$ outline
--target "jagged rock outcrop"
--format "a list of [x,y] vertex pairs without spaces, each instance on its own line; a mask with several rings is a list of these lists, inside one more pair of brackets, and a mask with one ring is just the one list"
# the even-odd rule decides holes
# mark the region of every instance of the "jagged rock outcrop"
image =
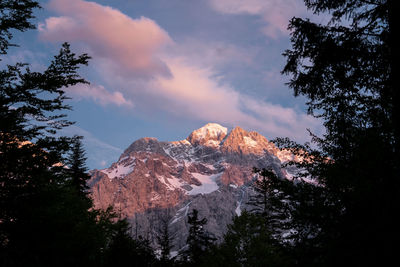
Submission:
[[192,132],[186,140],[171,142],[161,142],[154,138],[143,138],[134,142],[123,152],[118,161],[108,168],[91,172],[92,177],[89,182],[95,207],[104,209],[111,205],[115,210],[131,221],[134,234],[144,235],[155,241],[154,236],[159,228],[159,221],[167,219],[172,232],[176,232],[176,250],[183,246],[186,239],[188,227],[186,217],[189,211],[198,208],[200,216],[208,218],[207,230],[215,234],[220,239],[226,230],[227,224],[246,207],[249,196],[254,193],[250,185],[254,176],[251,168],[272,168],[280,178],[286,178],[291,175],[287,170],[281,170],[281,162],[290,158],[290,153],[280,150],[263,136],[255,132],[248,132],[239,127],[234,128],[229,133],[227,128],[215,123],[210,123]]

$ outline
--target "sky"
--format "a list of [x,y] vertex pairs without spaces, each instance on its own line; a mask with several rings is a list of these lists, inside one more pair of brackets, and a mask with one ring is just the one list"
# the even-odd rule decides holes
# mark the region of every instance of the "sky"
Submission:
[[310,17],[301,0],[100,0],[93,1],[75,0],[39,1],[43,9],[35,11],[37,29],[22,33],[16,33],[14,41],[20,47],[11,49],[2,63],[29,62],[33,70],[43,71],[64,42],[69,42],[73,51],[78,54],[87,53],[92,57],[87,67],[81,68],[80,72],[91,84],[64,88],[70,98],[68,102],[74,109],[67,114],[77,124],[61,131],[65,135],[83,135],[88,159],[88,167],[100,169],[108,167],[134,141],[143,137],[155,137],[162,141],[184,140],[192,131],[210,122],[218,123],[229,128],[239,126],[250,131],[256,131],[271,139],[278,137],[288,137],[301,143],[310,139],[306,128],[317,134],[323,134],[322,122],[306,114],[306,99],[293,96],[293,91],[286,85],[290,77],[280,75],[286,60],[281,54],[290,47],[290,33],[286,28],[291,17]]

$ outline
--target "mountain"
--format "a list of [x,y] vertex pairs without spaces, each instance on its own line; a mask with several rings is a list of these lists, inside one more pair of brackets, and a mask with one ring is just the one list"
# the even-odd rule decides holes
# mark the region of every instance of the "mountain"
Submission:
[[235,215],[239,215],[246,206],[250,195],[254,194],[251,184],[254,179],[253,167],[273,169],[280,178],[289,178],[293,175],[286,169],[281,168],[282,162],[292,159],[290,152],[280,150],[263,136],[256,132],[248,132],[239,127],[235,128],[228,132],[227,128],[215,123],[208,124],[192,132],[185,140],[169,142],[161,142],[154,138],[142,138],[131,144],[122,154],[119,159],[108,168],[100,170],[91,171],[91,178],[89,182],[95,207],[105,209],[110,205],[123,217],[127,217],[132,225],[132,234],[144,236],[155,242],[155,238],[162,222],[168,222],[171,232],[175,234],[175,250],[185,245],[188,227],[186,217],[189,211],[193,209],[199,210],[199,216],[208,218],[207,230],[215,234],[217,238],[222,238],[227,226]]

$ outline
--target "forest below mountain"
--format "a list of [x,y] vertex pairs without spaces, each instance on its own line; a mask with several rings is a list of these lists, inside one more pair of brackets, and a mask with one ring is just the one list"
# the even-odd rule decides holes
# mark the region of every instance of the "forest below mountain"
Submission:
[[[164,226],[157,239],[158,247],[155,251],[144,237],[132,235],[130,224],[111,208],[104,210],[94,209],[87,182],[89,177],[85,163],[86,158],[80,137],[57,137],[57,131],[74,124],[62,113],[71,108],[66,102],[65,87],[88,82],[77,72],[91,60],[88,54],[77,55],[72,52],[68,43],[64,43],[58,53],[43,72],[32,71],[27,63],[8,64],[0,73],[0,266],[164,266],[384,266],[397,261],[396,249],[399,237],[398,214],[400,210],[400,113],[398,49],[395,45],[398,32],[395,16],[398,10],[396,0],[303,0],[308,9],[315,14],[329,14],[330,20],[325,24],[315,23],[307,19],[294,18],[289,21],[292,48],[282,54],[287,60],[281,74],[291,77],[288,85],[296,96],[306,97],[309,114],[322,119],[326,130],[324,136],[317,136],[310,132],[313,144],[298,144],[286,138],[278,138],[274,142],[277,147],[286,149],[303,160],[285,163],[301,170],[292,180],[279,178],[273,170],[255,168],[253,173],[259,177],[253,185],[257,194],[250,201],[251,209],[234,218],[222,241],[217,243],[213,235],[203,229],[207,222],[196,209],[187,215],[187,221],[190,226],[186,246],[176,255],[170,256],[174,235]],[[33,11],[41,7],[35,0],[0,0],[0,59],[6,57],[10,47],[17,46],[12,41],[14,32],[35,29]]]

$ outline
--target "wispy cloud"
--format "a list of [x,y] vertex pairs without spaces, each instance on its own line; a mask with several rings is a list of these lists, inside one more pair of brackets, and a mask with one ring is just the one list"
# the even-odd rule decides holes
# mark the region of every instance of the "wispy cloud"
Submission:
[[304,14],[305,10],[304,3],[298,0],[245,0],[247,1],[239,0],[208,0],[212,8],[221,13],[228,14],[247,14],[261,17],[265,23],[265,25],[261,31],[268,36],[275,39],[281,36],[287,36],[289,32],[288,32],[287,28],[289,21],[292,17],[300,14]]
[[70,95],[75,98],[79,98],[90,99],[97,103],[104,106],[111,105],[121,106],[131,108],[134,106],[132,102],[124,97],[123,93],[118,91],[110,92],[105,89],[103,85],[83,84],[80,84],[66,88],[66,92]]
[[58,132],[59,135],[69,136],[71,137],[75,135],[82,136],[84,137],[83,141],[86,152],[90,156],[87,163],[90,168],[96,168],[100,167],[109,166],[113,162],[115,162],[123,151],[123,150],[119,148],[109,144],[101,140],[96,137],[90,132],[79,127],[75,125],[73,125],[62,129]]
[[[316,129],[321,126],[318,121],[297,110],[259,100],[240,92],[230,85],[223,82],[216,68],[227,62],[233,62],[231,58],[237,59],[240,64],[252,64],[252,54],[242,49],[238,49],[232,45],[213,44],[207,45],[193,41],[179,43],[173,42],[168,33],[154,21],[144,17],[133,19],[112,8],[81,0],[51,0],[49,7],[59,13],[59,17],[48,18],[40,27],[40,35],[43,40],[56,41],[70,40],[85,44],[95,53],[91,56],[101,58],[92,66],[106,82],[108,90],[101,86],[74,88],[70,91],[81,97],[90,98],[102,105],[113,104],[123,107],[134,107],[144,113],[149,109],[197,120],[213,121],[230,126],[240,125],[244,127],[261,131],[269,136],[289,136],[301,141],[307,139],[306,128]],[[263,5],[264,1],[254,1],[254,7],[240,5],[248,1],[231,1],[239,5],[226,9],[231,13],[244,12],[260,14],[274,3],[282,1],[268,1],[268,6]],[[271,19],[274,29],[280,29],[280,19]],[[223,8],[222,4],[229,2],[221,1],[219,8]],[[287,6],[294,1],[286,0]],[[120,88],[113,91],[108,88]]]
[[168,62],[173,78],[169,79],[161,77],[154,82],[154,94],[158,94],[159,97],[163,97],[168,104],[164,108],[172,112],[180,112],[185,111],[186,116],[188,116],[206,121],[214,121],[233,126],[239,125],[252,129],[257,129],[266,133],[270,136],[288,136],[296,139],[307,140],[307,134],[305,129],[308,128],[319,131],[320,122],[314,118],[290,108],[285,108],[281,106],[256,99],[241,93],[235,90],[228,85],[222,84],[215,79],[215,73],[211,70],[187,65],[179,60],[169,60]]

